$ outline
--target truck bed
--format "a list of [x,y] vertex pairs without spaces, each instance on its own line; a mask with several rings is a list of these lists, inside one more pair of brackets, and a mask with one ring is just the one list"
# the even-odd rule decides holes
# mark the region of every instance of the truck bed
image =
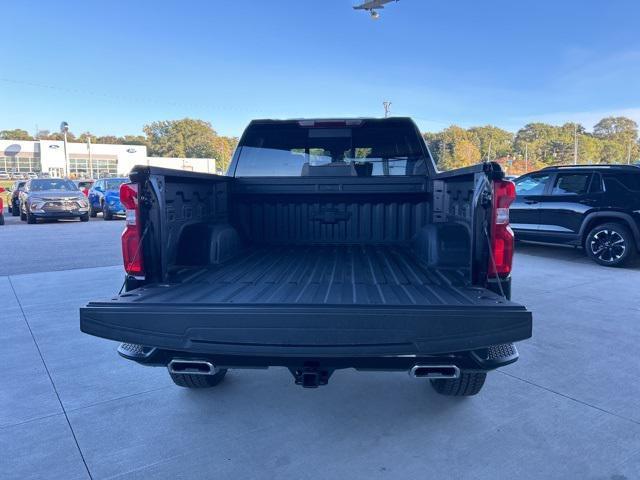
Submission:
[[[177,284],[169,288],[151,285],[132,297],[131,302],[208,304],[357,305],[420,306],[449,305],[479,305],[486,301],[476,288],[465,286],[461,272],[431,269],[417,259],[408,249],[385,245],[374,245],[306,246],[266,246],[253,248],[244,255],[220,265],[206,268],[185,268],[176,275]],[[493,293],[486,293],[494,301],[497,297]]]
[[501,297],[486,289],[464,284],[459,272],[432,269],[417,259],[409,249],[387,245],[271,246],[257,247],[217,267],[180,269],[166,284],[150,284],[104,301],[94,301],[81,309],[81,327],[84,332],[116,340],[171,349],[205,353],[267,355],[332,355],[427,354],[467,350],[529,338],[531,331],[531,315],[525,308]]

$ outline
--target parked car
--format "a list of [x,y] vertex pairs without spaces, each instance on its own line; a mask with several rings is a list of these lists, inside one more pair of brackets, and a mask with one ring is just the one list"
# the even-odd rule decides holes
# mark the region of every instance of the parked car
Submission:
[[32,179],[27,181],[20,195],[20,212],[21,220],[26,221],[30,224],[35,224],[38,218],[50,218],[55,219],[79,217],[81,221],[85,222],[89,220],[88,207],[88,201],[72,180],[59,178],[51,178],[47,179]]
[[31,179],[38,178],[38,174],[35,172],[29,172],[26,174],[29,179]]
[[91,188],[95,182],[95,180],[89,179],[84,179],[82,180],[75,180],[76,185],[78,185],[78,187],[83,193],[87,198]]
[[488,371],[515,362],[519,356],[513,343],[531,337],[532,317],[525,307],[510,300],[513,236],[508,224],[508,207],[515,195],[513,183],[503,180],[499,164],[488,163],[439,174],[416,125],[408,118],[252,122],[242,136],[227,177],[144,166],[135,167],[120,192],[127,220],[122,239],[126,292],[87,305],[80,309],[80,326],[84,333],[124,342],[118,349],[121,356],[142,364],[166,367],[176,385],[192,388],[211,387],[221,382],[229,368],[288,367],[298,385],[311,388],[326,384],[336,369],[405,371],[415,378],[429,379],[437,392],[446,395],[474,395],[481,390]]
[[[0,198],[0,226],[1,226],[5,224],[4,213],[3,199],[1,195]],[[6,190],[2,187],[0,187],[0,193],[6,192],[4,191]]]
[[0,171],[0,179],[11,179],[10,174],[5,171]]
[[14,182],[10,190],[10,195],[7,206],[8,212],[12,214],[12,216],[18,216],[20,213],[20,200],[19,196],[25,185],[26,181],[22,180]]
[[93,185],[88,194],[89,206],[89,216],[96,217],[98,212],[102,212],[104,220],[111,220],[116,216],[121,216],[125,215],[125,209],[120,200],[120,186],[129,180],[125,177],[123,178],[117,178],[99,179]]
[[637,255],[640,248],[640,169],[634,166],[620,165],[586,165],[582,166],[551,167],[522,176],[516,180],[516,199],[510,208],[511,225],[518,239],[579,246],[584,248],[588,256],[600,265],[620,267],[631,263]]

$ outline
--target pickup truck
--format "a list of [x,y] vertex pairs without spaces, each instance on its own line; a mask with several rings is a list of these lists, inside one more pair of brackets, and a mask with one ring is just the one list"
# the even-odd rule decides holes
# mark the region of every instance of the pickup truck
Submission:
[[119,355],[144,365],[167,367],[176,385],[194,388],[217,386],[229,369],[283,367],[290,369],[296,384],[311,388],[326,384],[335,370],[346,369],[407,372],[413,378],[428,379],[439,394],[461,396],[478,394],[489,371],[516,361],[518,354],[514,343],[532,336],[532,314],[523,306],[510,301],[513,235],[509,226],[508,206],[515,196],[514,184],[505,180],[498,163],[487,163],[447,172],[438,172],[417,127],[410,118],[360,119],[338,120],[258,120],[250,123],[240,140],[226,176],[138,166],[130,172],[130,182],[121,186],[121,200],[126,209],[126,225],[122,237],[125,279],[120,293],[108,299],[90,302],[79,310],[82,332],[120,342]]

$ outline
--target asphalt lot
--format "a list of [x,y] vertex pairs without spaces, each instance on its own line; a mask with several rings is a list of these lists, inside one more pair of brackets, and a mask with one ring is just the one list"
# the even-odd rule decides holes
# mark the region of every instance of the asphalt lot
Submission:
[[337,371],[328,386],[306,391],[294,385],[290,374],[283,369],[231,371],[222,385],[207,391],[189,391],[173,386],[165,370],[141,367],[121,360],[115,352],[116,344],[79,333],[78,308],[83,302],[116,293],[122,281],[119,242],[123,221],[64,222],[31,226],[7,216],[7,224],[0,228],[0,311],[0,366],[0,478],[190,478],[331,478],[338,479],[411,478],[640,479],[640,304],[639,299],[640,269],[608,269],[588,261],[579,250],[519,244],[514,273],[514,299],[524,303],[534,312],[534,338],[519,345],[521,361],[490,376],[480,396],[464,399],[440,397],[425,383],[403,374]]
[[123,228],[123,220],[104,221],[100,215],[84,223],[76,219],[44,222],[40,219],[36,225],[29,225],[25,222],[20,221],[20,217],[13,217],[5,211],[5,226],[0,227],[0,246],[1,250],[0,275],[9,275],[114,265],[121,261],[120,243],[118,238]]

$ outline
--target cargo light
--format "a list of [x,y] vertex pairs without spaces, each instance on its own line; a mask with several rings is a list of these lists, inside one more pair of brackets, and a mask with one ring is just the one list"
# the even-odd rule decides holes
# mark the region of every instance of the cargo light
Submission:
[[126,221],[126,225],[121,237],[123,258],[125,271],[130,275],[139,277],[144,275],[143,256],[141,236],[140,213],[138,195],[139,187],[137,183],[125,183],[120,186],[120,201],[125,206]]
[[500,180],[493,182],[493,216],[491,230],[491,249],[493,254],[493,258],[489,260],[489,267],[488,271],[490,276],[505,276],[509,275],[512,269],[512,264],[514,248],[514,235],[509,223],[509,206],[514,201],[516,196],[514,183],[510,181]]
[[319,128],[336,128],[349,126],[354,127],[361,126],[363,122],[361,119],[335,120],[332,120],[299,120],[298,125],[302,127]]

